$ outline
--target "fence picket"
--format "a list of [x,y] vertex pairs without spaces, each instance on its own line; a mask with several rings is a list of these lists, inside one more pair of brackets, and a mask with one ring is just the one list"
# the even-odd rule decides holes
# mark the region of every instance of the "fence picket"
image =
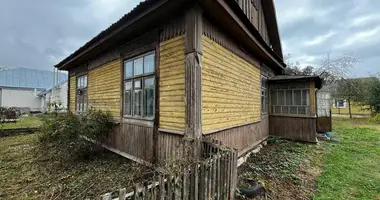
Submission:
[[[134,185],[133,190],[134,191],[127,194],[127,190],[124,188],[119,190],[118,200],[124,200],[128,199],[139,200],[199,200],[230,200],[234,198],[237,181],[237,157],[238,155],[236,150],[223,146],[221,142],[214,139],[203,141],[201,147],[201,158],[197,160],[189,166],[183,166],[180,173],[173,174],[167,173],[160,173],[157,181],[155,181],[151,184],[145,184],[139,189],[138,184]],[[103,200],[112,200],[112,196],[111,193],[107,193],[101,196]],[[183,147],[182,156],[186,154],[186,148]],[[184,142],[184,147],[186,143]]]
[[165,182],[164,183],[164,178],[161,174],[159,177],[159,200],[164,200],[165,194],[164,190],[164,186]]
[[216,185],[216,170],[217,172],[216,164],[217,160],[216,162],[217,155],[215,155],[213,156],[212,169],[212,181],[211,194],[212,199],[215,199]]
[[126,188],[123,188],[119,190],[119,200],[125,200],[126,198]]
[[102,200],[112,200],[112,198],[111,193],[107,193],[102,196]]

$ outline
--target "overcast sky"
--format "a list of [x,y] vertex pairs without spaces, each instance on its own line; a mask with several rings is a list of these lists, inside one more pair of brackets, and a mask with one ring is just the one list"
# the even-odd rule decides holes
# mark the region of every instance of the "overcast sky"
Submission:
[[[138,4],[141,0],[35,0],[31,1],[25,0],[0,0],[0,66],[6,66],[11,68],[22,67],[44,69],[52,69],[53,65],[60,61],[108,26],[113,23]],[[354,76],[367,76],[371,73],[380,73],[380,0],[275,0],[277,15],[284,54],[291,54],[293,62],[298,61],[304,66],[309,65],[318,66],[328,50],[333,55],[350,54],[362,61],[351,71]]]

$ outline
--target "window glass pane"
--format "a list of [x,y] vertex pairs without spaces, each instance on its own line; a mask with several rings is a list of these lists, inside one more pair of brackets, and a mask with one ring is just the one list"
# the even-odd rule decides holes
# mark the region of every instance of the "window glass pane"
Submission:
[[132,90],[132,81],[126,81],[125,84],[125,90]]
[[310,101],[309,92],[308,90],[302,90],[302,105],[309,105]]
[[271,105],[277,105],[277,91],[271,90],[270,96],[271,94],[270,98],[272,99],[270,99],[271,101]]
[[284,94],[284,90],[279,90],[278,93],[278,105],[285,105],[284,102],[285,99]]
[[124,100],[124,115],[131,115],[131,111],[132,105],[131,107],[132,101],[131,103],[132,93],[132,81],[127,81],[126,83],[125,81],[125,85]]
[[286,105],[293,105],[293,96],[292,92],[294,91],[290,90],[287,90],[286,93]]
[[265,112],[265,97],[263,96],[261,96],[261,112]]
[[77,88],[80,88],[80,78],[77,78]]
[[297,107],[295,106],[291,106],[290,109],[290,114],[297,114]]
[[125,62],[125,77],[129,77],[133,76],[133,62],[131,61],[127,62]]
[[281,114],[281,106],[275,106],[275,113],[280,114]]
[[150,78],[146,78],[144,84],[144,92],[145,104],[144,115],[148,117],[153,117],[154,113],[154,78],[152,77]]
[[135,90],[137,89],[134,90],[133,105],[134,105],[133,109],[134,115],[141,116],[142,104],[142,90],[140,89]]
[[289,107],[287,106],[282,106],[282,114],[288,114],[289,112]]
[[149,73],[154,72],[154,54],[146,56],[144,58],[144,73]]
[[134,89],[141,89],[141,79],[137,79],[135,80],[134,81]]
[[134,64],[134,76],[143,74],[143,58],[138,58],[140,59],[134,60],[133,66]]
[[306,108],[304,107],[298,107],[298,114],[306,114]]
[[87,87],[87,75],[83,77],[85,78],[82,80],[84,80],[83,83],[83,87]]
[[294,90],[294,105],[301,105],[301,90]]
[[271,90],[271,104],[273,105],[277,105],[277,91],[275,90]]

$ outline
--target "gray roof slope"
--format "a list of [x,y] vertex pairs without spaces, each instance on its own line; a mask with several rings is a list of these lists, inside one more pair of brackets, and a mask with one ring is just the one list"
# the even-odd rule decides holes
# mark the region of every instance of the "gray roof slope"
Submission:
[[[54,72],[52,71],[41,70],[25,68],[17,68],[13,69],[0,70],[0,87],[24,88],[41,89],[46,89],[52,87],[53,83],[53,78]],[[59,73],[59,81],[63,81],[67,80],[67,74],[63,73]]]

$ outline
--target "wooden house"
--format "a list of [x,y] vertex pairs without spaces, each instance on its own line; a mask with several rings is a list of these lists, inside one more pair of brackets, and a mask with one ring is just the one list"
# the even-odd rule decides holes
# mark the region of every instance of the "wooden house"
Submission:
[[[144,162],[153,162],[181,156],[181,142],[184,138],[197,141],[203,138],[212,138],[237,149],[241,156],[267,138],[269,134],[315,142],[315,88],[318,77],[305,77],[282,80],[276,76],[282,74],[285,67],[277,24],[273,0],[146,0],[105,30],[58,64],[57,69],[69,71],[69,109],[74,112],[83,112],[88,106],[111,111],[115,119],[120,125],[110,137],[108,144],[109,148],[137,161]],[[290,106],[287,101],[280,102],[288,94],[295,95]],[[270,94],[276,94],[277,100],[270,105]],[[299,101],[303,103],[297,107]]]

